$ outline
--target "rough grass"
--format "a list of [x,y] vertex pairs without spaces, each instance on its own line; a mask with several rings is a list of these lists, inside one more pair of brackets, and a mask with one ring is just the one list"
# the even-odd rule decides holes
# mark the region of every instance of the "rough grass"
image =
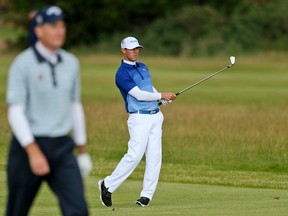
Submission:
[[[288,189],[287,127],[288,117],[286,100],[288,95],[287,83],[288,79],[286,58],[288,54],[277,54],[271,53],[266,55],[236,57],[236,66],[205,82],[180,96],[176,101],[166,107],[161,107],[165,117],[163,128],[163,168],[161,174],[161,181],[207,184],[230,185],[242,187],[282,188]],[[114,83],[114,75],[122,57],[118,56],[98,55],[80,55],[80,60],[82,64],[82,96],[87,120],[88,144],[94,163],[93,175],[104,176],[110,174],[125,152],[127,147],[128,135],[126,123],[127,117],[122,99]],[[220,57],[208,59],[172,58],[161,58],[143,57],[139,60],[146,62],[149,67],[154,78],[154,86],[161,91],[169,90],[176,92],[218,70],[229,64],[229,58]],[[8,66],[12,59],[10,55],[0,58],[0,150],[0,167],[4,170],[10,133],[6,118],[5,93]],[[144,168],[144,160],[132,175],[130,179],[142,179]]]

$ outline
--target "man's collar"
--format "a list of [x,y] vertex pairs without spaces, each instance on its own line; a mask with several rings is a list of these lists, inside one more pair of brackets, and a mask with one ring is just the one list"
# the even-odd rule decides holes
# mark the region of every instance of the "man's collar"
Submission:
[[[51,55],[47,49],[45,49],[45,48],[39,41],[33,46],[32,47],[32,48],[37,58],[38,62],[43,63],[41,62],[46,62],[51,63],[50,60],[51,59],[47,59],[50,54],[51,57]],[[60,52],[55,53],[56,56],[55,56],[57,59],[56,64],[60,62],[62,62],[62,58],[60,54],[58,53]]]
[[123,62],[130,65],[136,65],[136,62],[134,62],[126,60],[123,59]]
[[140,65],[136,62],[133,62],[125,60],[122,60],[122,65],[124,65],[126,67],[130,68],[134,67],[138,67]]

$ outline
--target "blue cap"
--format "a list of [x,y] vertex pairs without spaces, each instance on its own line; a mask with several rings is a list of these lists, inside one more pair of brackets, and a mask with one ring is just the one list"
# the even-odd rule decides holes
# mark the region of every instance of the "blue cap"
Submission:
[[64,19],[64,15],[62,10],[60,7],[56,6],[50,6],[42,9],[36,14],[35,19],[35,24],[38,25],[42,25],[46,23],[53,23],[59,20],[60,20]]

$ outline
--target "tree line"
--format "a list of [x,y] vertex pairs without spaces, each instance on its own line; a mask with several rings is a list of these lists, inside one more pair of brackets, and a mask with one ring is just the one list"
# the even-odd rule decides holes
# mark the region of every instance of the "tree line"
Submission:
[[[2,10],[17,26],[25,28],[28,24],[27,16],[27,12],[32,8],[40,8],[47,5],[58,5],[65,11],[68,31],[66,47],[84,46],[93,47],[97,50],[112,50],[119,45],[121,38],[130,35],[138,37],[143,44],[149,47],[148,52],[161,55],[214,55],[229,52],[238,53],[273,50],[282,51],[288,51],[288,0],[247,0],[243,1],[233,0],[179,0],[175,1],[163,0],[86,0],[79,0],[37,1],[7,0]],[[20,47],[27,35],[27,31],[18,41]]]

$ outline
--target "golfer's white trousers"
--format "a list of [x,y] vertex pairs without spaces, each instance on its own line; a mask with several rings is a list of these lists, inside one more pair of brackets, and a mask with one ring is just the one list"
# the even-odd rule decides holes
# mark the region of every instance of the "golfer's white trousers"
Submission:
[[145,171],[143,184],[143,188],[140,195],[148,198],[151,200],[156,189],[159,177],[161,167],[162,159],[162,124],[164,119],[160,110],[157,114],[130,114],[127,123],[130,136],[130,139],[128,143],[128,150],[119,163],[111,175],[106,177],[104,180],[105,186],[110,189],[107,190],[112,193],[130,176],[130,175],[137,166],[145,153],[146,159],[146,167]]

